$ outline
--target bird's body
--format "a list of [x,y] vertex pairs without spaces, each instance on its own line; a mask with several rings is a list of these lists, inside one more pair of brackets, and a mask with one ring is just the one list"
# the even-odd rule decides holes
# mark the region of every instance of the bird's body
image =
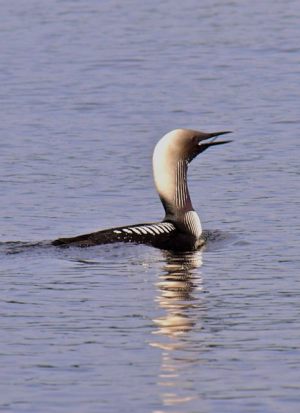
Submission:
[[53,241],[52,245],[61,246],[76,246],[83,247],[120,242],[129,242],[149,245],[166,250],[183,251],[200,249],[204,244],[207,237],[207,232],[203,231],[199,217],[192,205],[187,184],[187,176],[188,164],[199,154],[211,146],[226,143],[230,141],[213,141],[217,136],[228,132],[207,133],[186,129],[177,129],[165,135],[156,145],[153,156],[153,170],[155,185],[165,210],[165,217],[162,222],[141,224],[122,227],[118,227],[69,238],[63,238]]

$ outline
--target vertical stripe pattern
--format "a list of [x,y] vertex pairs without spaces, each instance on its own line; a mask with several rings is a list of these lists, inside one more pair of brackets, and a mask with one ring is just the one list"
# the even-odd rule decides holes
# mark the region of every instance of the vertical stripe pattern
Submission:
[[188,211],[188,212],[184,214],[184,224],[190,233],[194,235],[197,239],[198,238],[200,237],[202,232],[202,228],[201,224],[200,219],[196,211]]
[[183,160],[179,160],[177,164],[176,173],[176,178],[175,199],[174,197],[175,206],[180,209],[184,209],[189,198],[189,194],[187,184],[187,161]]

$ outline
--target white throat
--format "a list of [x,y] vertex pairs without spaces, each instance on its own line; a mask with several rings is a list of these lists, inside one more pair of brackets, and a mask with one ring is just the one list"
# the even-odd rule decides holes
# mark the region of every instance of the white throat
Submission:
[[201,224],[198,214],[194,210],[191,201],[188,188],[187,179],[188,162],[182,155],[174,144],[174,135],[177,131],[173,131],[162,138],[157,144],[154,150],[153,159],[153,172],[155,184],[166,213],[165,219],[172,221],[185,232],[189,233],[197,238],[201,235],[202,231]]

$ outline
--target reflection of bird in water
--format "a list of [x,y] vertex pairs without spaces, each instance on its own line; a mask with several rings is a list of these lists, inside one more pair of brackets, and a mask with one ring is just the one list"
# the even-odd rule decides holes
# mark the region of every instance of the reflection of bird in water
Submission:
[[189,374],[191,367],[199,362],[199,349],[192,338],[195,329],[199,330],[199,323],[203,306],[201,290],[202,290],[202,279],[199,269],[202,264],[202,251],[176,254],[169,252],[164,253],[166,262],[162,269],[162,273],[157,284],[158,290],[156,301],[160,309],[165,311],[164,315],[153,320],[156,327],[154,332],[156,339],[149,344],[161,350],[161,365],[157,380],[163,405],[165,406],[182,407],[197,397],[189,385]]
[[193,292],[202,289],[202,281],[197,270],[202,264],[202,253],[199,251],[195,252],[176,254],[169,252],[165,252],[166,263],[162,270],[164,270],[157,284],[159,290],[159,294],[156,299],[160,307],[167,311],[164,316],[155,319],[154,322],[159,328],[155,333],[173,337],[186,333],[195,325],[196,321],[192,315],[193,313],[192,309],[199,308],[199,300],[193,296]]

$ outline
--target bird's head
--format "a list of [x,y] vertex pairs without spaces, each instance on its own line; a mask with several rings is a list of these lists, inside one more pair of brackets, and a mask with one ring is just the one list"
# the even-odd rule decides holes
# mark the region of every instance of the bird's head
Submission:
[[163,203],[166,213],[169,218],[175,214],[178,208],[175,201],[179,197],[183,204],[182,208],[188,211],[193,210],[187,188],[185,188],[186,182],[187,165],[198,155],[211,146],[223,144],[230,142],[229,140],[225,140],[215,141],[219,135],[230,133],[229,131],[225,131],[210,133],[203,132],[187,129],[176,129],[164,135],[156,145],[153,154],[153,171],[156,188]]
[[170,156],[179,159],[185,160],[189,162],[197,156],[208,148],[212,146],[223,144],[231,142],[230,140],[222,140],[218,141],[216,140],[218,136],[226,134],[231,133],[230,131],[223,131],[210,133],[198,131],[187,129],[177,129],[170,132],[162,138],[161,142],[164,147],[168,150]]

